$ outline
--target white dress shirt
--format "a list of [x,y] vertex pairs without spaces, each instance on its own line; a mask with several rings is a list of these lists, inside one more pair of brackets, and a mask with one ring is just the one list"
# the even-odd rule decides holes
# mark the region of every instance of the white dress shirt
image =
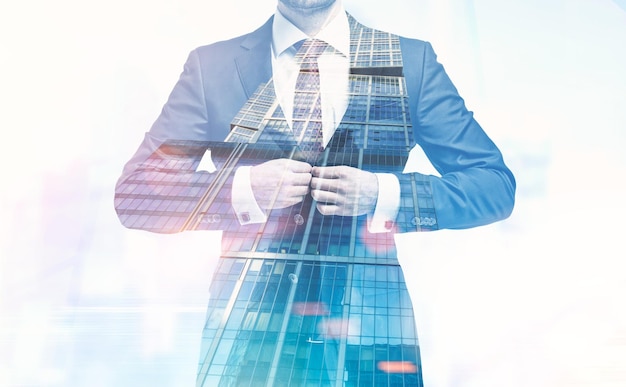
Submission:
[[[348,107],[350,39],[350,29],[347,17],[344,11],[340,10],[327,26],[316,35],[315,39],[322,40],[337,50],[336,54],[325,52],[318,59],[320,82],[323,138],[323,146],[327,145],[334,132],[339,125]],[[291,128],[292,124],[293,106],[296,83],[300,68],[295,58],[296,51],[294,44],[309,37],[290,22],[278,11],[273,22],[272,62],[274,90],[286,120]]]
[[[320,87],[322,95],[322,116],[323,146],[327,145],[346,112],[348,104],[350,48],[350,28],[346,12],[342,8],[336,15],[314,38],[322,40],[336,49],[336,53],[324,53],[318,60],[320,76]],[[296,50],[293,44],[310,37],[296,27],[277,10],[273,20],[272,61],[273,80],[275,93],[286,120],[291,128],[295,86],[299,71],[299,65],[295,59]],[[379,194],[374,214],[369,215],[368,228],[371,233],[389,232],[397,214],[400,202],[400,188],[398,180],[393,174],[377,173],[379,188]],[[260,223],[267,221],[266,213],[257,205],[250,183],[250,167],[239,167],[235,174],[233,183],[232,202],[233,207],[241,224]]]

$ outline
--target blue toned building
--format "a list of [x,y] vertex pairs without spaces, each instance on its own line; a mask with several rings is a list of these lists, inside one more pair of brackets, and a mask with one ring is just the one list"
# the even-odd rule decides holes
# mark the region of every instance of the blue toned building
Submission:
[[[217,167],[209,182],[201,177],[183,186],[179,185],[180,174],[161,173],[147,185],[150,175],[142,176],[144,184],[135,186],[129,178],[116,198],[119,217],[139,228],[181,230],[223,229],[222,255],[210,287],[210,298],[203,338],[196,386],[422,386],[418,340],[412,306],[397,258],[393,235],[395,230],[426,230],[438,228],[428,183],[415,174],[401,174],[414,143],[398,36],[363,27],[351,19],[351,61],[348,108],[341,123],[327,146],[315,161],[318,166],[346,165],[373,172],[395,172],[411,190],[403,190],[398,216],[387,233],[369,233],[366,216],[324,216],[318,211],[311,197],[292,207],[269,212],[265,223],[241,225],[236,217],[229,214],[232,171],[238,167],[276,158],[301,159],[299,145],[292,135],[274,94],[272,80],[261,86],[233,120],[229,137],[222,143],[168,141],[146,163],[161,172],[187,170],[196,171],[208,147]],[[168,200],[151,200],[155,191]]]

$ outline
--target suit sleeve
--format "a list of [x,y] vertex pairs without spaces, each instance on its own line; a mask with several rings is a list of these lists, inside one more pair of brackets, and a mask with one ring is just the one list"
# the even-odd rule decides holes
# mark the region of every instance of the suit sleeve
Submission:
[[403,39],[401,43],[403,53],[405,77],[407,82],[411,119],[416,143],[420,145],[431,162],[442,177],[428,176],[417,173],[406,176],[399,176],[403,197],[409,197],[411,189],[417,188],[419,206],[424,206],[426,216],[422,219],[417,216],[417,225],[433,223],[425,229],[463,229],[487,224],[507,218],[513,210],[515,190],[515,178],[507,167],[499,150],[476,121],[444,70],[443,66],[437,62],[435,54],[430,44],[413,40]]
[[[228,169],[225,161],[233,148],[209,146],[207,140],[221,141],[219,128],[212,128],[207,112],[200,62],[196,51],[192,51],[181,75],[161,113],[133,156],[126,164],[116,185],[114,205],[120,221],[125,227],[163,233],[171,233],[191,229],[223,229],[235,226],[236,218],[230,205],[230,191],[233,170]],[[217,172],[202,171],[198,167],[202,159],[208,157],[208,148]],[[204,208],[201,204],[211,193],[214,197],[212,206]],[[208,192],[221,179],[222,192]],[[178,139],[179,143],[171,143],[170,139]]]

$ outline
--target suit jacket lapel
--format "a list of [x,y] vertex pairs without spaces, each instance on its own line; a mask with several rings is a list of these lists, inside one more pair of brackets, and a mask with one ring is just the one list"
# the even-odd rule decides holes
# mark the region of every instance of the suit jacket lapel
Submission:
[[[360,33],[360,32],[363,27],[363,25],[362,25],[348,13],[347,12],[348,21],[349,19],[350,29],[350,33],[351,41],[358,41],[359,39],[358,33]],[[352,44],[351,46],[349,55],[350,63],[351,65],[356,62],[355,57],[355,52],[353,49]]]
[[272,74],[271,57],[272,27],[273,15],[265,24],[255,31],[249,34],[240,45],[245,50],[242,54],[235,58],[235,65],[244,89],[249,99],[260,84],[266,82],[270,79]]
[[[271,53],[272,31],[273,15],[265,24],[250,34],[242,41],[241,46],[244,51],[242,54],[235,58],[235,65],[241,81],[248,98],[250,97],[261,83],[266,82],[272,77]],[[353,24],[351,30],[351,36],[358,32],[363,26],[355,20],[348,14],[349,19]],[[350,52],[350,63],[354,63],[354,53]]]

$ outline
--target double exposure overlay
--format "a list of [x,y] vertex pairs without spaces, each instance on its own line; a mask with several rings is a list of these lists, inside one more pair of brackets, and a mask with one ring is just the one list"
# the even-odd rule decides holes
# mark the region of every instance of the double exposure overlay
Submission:
[[[294,206],[269,211],[266,222],[243,225],[226,209],[231,206],[232,172],[236,167],[278,158],[303,159],[300,145],[293,136],[274,95],[272,80],[260,87],[234,119],[226,142],[167,141],[146,161],[144,171],[118,188],[117,207],[121,219],[130,227],[166,232],[209,229],[224,229],[222,244],[223,253],[210,288],[211,295],[203,334],[197,386],[244,386],[283,385],[287,379],[290,385],[376,385],[421,386],[419,347],[412,308],[402,272],[397,260],[392,232],[369,233],[367,216],[324,216],[317,209],[310,195]],[[347,111],[329,143],[314,162],[315,167],[345,165],[373,172],[393,172],[398,174],[401,185],[412,187],[402,193],[397,220],[385,226],[391,230],[436,230],[437,224],[428,181],[412,174],[401,174],[414,142],[398,37],[363,27],[351,19],[351,57]],[[216,170],[197,173],[209,157]]]

